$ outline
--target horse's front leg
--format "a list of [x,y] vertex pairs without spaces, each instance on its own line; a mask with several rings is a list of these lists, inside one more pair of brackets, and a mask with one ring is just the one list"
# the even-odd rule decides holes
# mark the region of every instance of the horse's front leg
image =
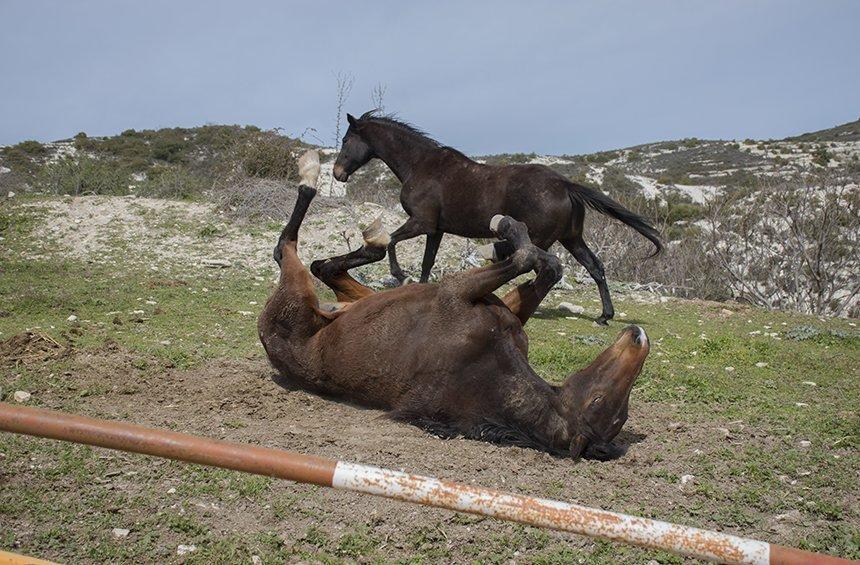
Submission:
[[391,238],[387,249],[391,275],[401,283],[406,279],[406,275],[401,268],[398,262],[396,254],[396,244],[402,241],[414,238],[431,232],[421,222],[413,217],[409,217],[405,223],[391,234]]

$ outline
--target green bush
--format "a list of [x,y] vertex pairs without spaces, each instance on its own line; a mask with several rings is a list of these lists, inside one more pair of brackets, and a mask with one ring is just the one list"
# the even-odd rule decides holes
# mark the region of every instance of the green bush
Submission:
[[114,163],[83,155],[77,157],[65,156],[43,167],[37,178],[37,185],[44,191],[55,194],[73,195],[92,194],[128,194],[129,171],[117,167]]
[[190,199],[198,195],[204,190],[212,185],[205,180],[178,165],[154,165],[147,173],[147,179],[138,186],[136,190],[138,194],[160,198],[183,199]]
[[259,133],[238,148],[238,159],[244,172],[247,176],[261,178],[285,179],[294,175],[297,171],[295,158],[293,154],[293,141],[274,132],[268,131]]
[[40,142],[33,140],[26,140],[12,147],[18,149],[28,155],[35,157],[41,157],[47,155],[47,148]]

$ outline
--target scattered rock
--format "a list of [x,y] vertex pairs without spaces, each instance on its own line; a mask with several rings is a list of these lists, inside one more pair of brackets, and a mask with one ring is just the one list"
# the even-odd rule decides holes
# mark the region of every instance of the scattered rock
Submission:
[[800,511],[795,509],[785,513],[774,516],[774,521],[785,522],[798,523],[802,522],[803,517]]
[[70,315],[67,319],[68,322],[73,323],[77,321],[78,319],[79,318],[75,315]]
[[260,556],[258,555],[253,555],[252,554],[251,559],[253,565],[261,565],[263,562]]
[[728,439],[730,436],[730,431],[728,428],[719,427],[714,429],[725,438]]
[[398,279],[392,276],[388,276],[380,280],[379,283],[385,288],[394,288],[400,286]]
[[802,448],[807,448],[811,447],[811,442],[807,440],[802,440],[798,442],[798,445]]
[[112,533],[114,537],[119,538],[123,538],[127,537],[130,533],[130,529],[120,528],[113,528]]
[[572,314],[577,315],[582,314],[585,310],[583,306],[573,304],[569,302],[561,302],[558,306],[559,310],[564,310]]
[[735,370],[736,369],[732,366],[727,366],[723,369],[727,372],[734,372]]
[[808,403],[800,402],[796,402],[795,405],[797,407],[806,407],[810,405]]
[[687,428],[686,427],[682,422],[671,422],[667,425],[667,429],[670,431],[682,431]]
[[768,363],[766,362],[758,362],[754,365],[758,368],[763,368],[768,366]]
[[625,318],[627,317],[627,313],[625,312],[619,312],[618,315],[619,318]]
[[563,276],[555,286],[556,289],[560,290],[569,291],[574,290],[574,288]]
[[803,381],[802,384],[815,387],[816,385],[818,384],[812,381]]
[[169,340],[162,340],[158,343],[160,343],[160,345],[167,346],[171,345],[171,341]]
[[176,488],[171,487],[171,488],[167,490],[167,494],[175,494],[176,492]]
[[688,491],[692,487],[694,482],[695,476],[691,474],[685,474],[680,477],[679,484],[679,489],[683,491]]
[[231,262],[223,259],[201,259],[201,265],[208,268],[228,268],[232,266]]
[[19,390],[13,393],[13,398],[15,402],[22,403],[28,402],[31,398],[31,393],[24,391]]
[[193,552],[197,550],[197,545],[190,545],[180,544],[177,548],[176,553],[180,556]]
[[13,198],[16,194],[15,192],[11,191],[9,191],[7,195],[8,198]]
[[733,311],[725,308],[722,308],[719,313],[721,316],[728,317],[733,315],[734,313]]

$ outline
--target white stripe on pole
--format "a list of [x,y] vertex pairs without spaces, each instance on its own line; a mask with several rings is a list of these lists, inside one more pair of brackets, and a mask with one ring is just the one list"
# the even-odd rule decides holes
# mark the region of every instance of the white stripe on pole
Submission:
[[730,563],[765,565],[769,563],[770,548],[768,543],[710,531],[545,499],[504,493],[492,490],[453,483],[432,478],[353,463],[338,462],[331,485],[339,489],[361,492],[455,510],[485,515],[585,535],[627,542],[643,546],[668,550],[700,558]]

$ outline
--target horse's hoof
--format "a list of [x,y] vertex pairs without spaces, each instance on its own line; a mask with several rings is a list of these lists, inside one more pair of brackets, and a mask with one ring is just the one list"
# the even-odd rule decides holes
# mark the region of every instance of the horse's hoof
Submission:
[[505,216],[500,214],[496,214],[498,215],[493,216],[491,220],[489,225],[490,229],[495,234],[499,228],[499,223],[503,220]]
[[300,179],[301,184],[314,188],[316,187],[320,171],[319,153],[315,150],[311,149],[301,155],[297,162]]
[[409,284],[413,284],[417,281],[411,276],[406,276],[401,282],[401,286],[405,286]]
[[609,325],[608,318],[601,316],[595,320],[595,324],[599,325],[600,326],[607,326]]
[[362,236],[366,246],[373,247],[387,247],[390,242],[390,237],[388,233],[384,231],[384,227],[382,224],[381,217],[377,217],[366,229],[362,231]]

